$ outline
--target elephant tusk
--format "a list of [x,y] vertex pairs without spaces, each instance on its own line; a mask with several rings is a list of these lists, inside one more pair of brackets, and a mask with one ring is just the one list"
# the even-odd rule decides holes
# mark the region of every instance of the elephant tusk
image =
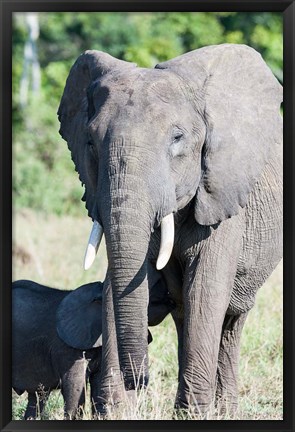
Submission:
[[169,214],[162,219],[161,226],[161,238],[160,249],[156,265],[156,269],[160,270],[165,267],[171,255],[174,243],[174,220],[173,213]]
[[103,229],[101,225],[95,220],[91,231],[86,251],[84,261],[84,269],[87,270],[90,268],[93,263],[103,235]]

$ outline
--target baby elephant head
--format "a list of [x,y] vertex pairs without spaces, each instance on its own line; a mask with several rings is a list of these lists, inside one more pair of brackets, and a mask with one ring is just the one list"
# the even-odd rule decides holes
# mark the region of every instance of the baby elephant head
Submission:
[[68,345],[77,349],[85,350],[98,347],[102,345],[102,298],[103,284],[99,282],[95,282],[83,285],[69,293],[61,302],[57,310],[56,317],[56,327],[59,337]]

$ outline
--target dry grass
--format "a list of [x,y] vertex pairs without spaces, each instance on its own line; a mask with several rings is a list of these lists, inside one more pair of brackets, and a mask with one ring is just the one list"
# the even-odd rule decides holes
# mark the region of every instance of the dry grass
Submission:
[[86,217],[82,219],[66,216],[60,217],[53,215],[39,214],[30,210],[23,210],[14,213],[13,220],[13,251],[14,255],[13,266],[13,279],[32,279],[39,283],[59,288],[68,289],[72,289],[85,283],[97,280],[104,280],[107,266],[107,262],[104,242],[100,248],[95,263],[92,268],[85,272],[83,268],[84,255],[92,225],[91,219]]
[[[87,217],[80,219],[66,216],[61,218],[50,215],[40,215],[27,209],[14,213],[13,228],[14,249],[13,264],[13,279],[31,279],[44,284],[65,289],[71,289],[88,282],[104,279],[107,264],[104,245],[100,248],[97,259],[91,269],[85,272],[83,268],[84,253],[91,227],[91,221]],[[240,369],[240,394],[239,409],[234,419],[247,420],[279,420],[283,418],[282,372],[282,262],[258,293],[255,306],[250,313],[245,326],[242,338]],[[154,420],[172,419],[173,407],[177,384],[177,355],[176,332],[171,318],[167,317],[159,326],[152,328],[153,342],[149,347],[150,383],[147,391],[139,393],[135,405],[126,404],[125,411],[111,414],[111,418]],[[60,391],[51,393],[43,418],[48,419],[62,419],[63,403]],[[21,419],[26,405],[26,394],[19,397],[13,393],[13,419]],[[84,419],[90,419],[90,408],[88,403],[85,409]],[[211,413],[208,419],[220,419],[217,413]]]

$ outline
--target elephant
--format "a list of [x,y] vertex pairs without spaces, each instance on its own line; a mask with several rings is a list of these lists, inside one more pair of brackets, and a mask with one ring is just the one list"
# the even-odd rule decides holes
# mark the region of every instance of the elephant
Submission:
[[[103,282],[94,282],[83,285],[74,290],[62,290],[45,286],[30,280],[19,280],[12,283],[12,385],[18,395],[28,391],[28,402],[24,417],[27,421],[36,419],[38,412],[42,413],[47,399],[51,391],[60,388],[64,399],[64,419],[78,419],[82,415],[85,402],[85,385],[89,380],[92,400],[97,391],[98,381],[101,366],[102,324],[102,302]],[[168,297],[165,283],[157,281],[154,287],[155,295],[151,293],[149,305],[149,325],[158,325],[174,307],[173,303]],[[152,334],[148,332],[148,342],[152,342]],[[92,403],[92,415],[96,416],[95,407]]]
[[158,64],[153,68],[143,68],[100,51],[88,50],[80,55],[70,70],[58,110],[61,137],[66,141],[85,193],[82,198],[93,224],[85,257],[85,269],[92,264],[102,236],[105,236],[108,260],[108,282],[103,297],[102,330],[106,340],[113,334],[112,342],[102,348],[102,369],[96,403],[101,413],[110,402],[110,386],[114,395],[113,403],[123,400],[121,376],[126,391],[147,386],[149,379],[147,333],[148,286],[151,280],[162,276],[177,307],[172,313],[178,336],[178,387],[175,399],[175,409],[205,414],[214,400],[234,411],[238,401],[238,364],[241,333],[249,310],[253,307],[256,293],[282,258],[282,119],[280,111],[282,87],[258,52],[249,46],[237,44],[221,44],[203,47]]

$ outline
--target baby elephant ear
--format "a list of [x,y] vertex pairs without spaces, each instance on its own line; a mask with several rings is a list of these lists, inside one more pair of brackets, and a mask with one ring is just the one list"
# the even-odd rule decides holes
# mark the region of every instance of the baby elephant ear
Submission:
[[197,222],[203,225],[215,224],[238,213],[240,208],[246,205],[249,193],[259,179],[272,151],[282,143],[282,119],[280,113],[280,105],[282,101],[282,88],[260,55],[253,49],[244,45],[226,44],[206,47],[187,53],[174,59],[156,66],[157,68],[168,69],[181,76],[195,96],[195,105],[202,116],[207,128],[206,138],[202,150],[202,159],[201,163],[202,175],[195,199],[195,215]]
[[[94,50],[89,50],[80,55],[72,67],[68,76],[58,111],[58,116],[60,123],[60,133],[67,143],[80,179],[85,188],[85,194],[83,198],[86,202],[86,206],[89,216],[95,219],[96,215],[96,196],[98,161],[89,139],[88,128],[88,121],[96,113],[92,99],[92,92],[94,87],[94,83],[98,83],[102,76],[117,70],[130,67],[135,67],[135,65],[115,58],[106,53]],[[107,97],[107,90],[102,88],[100,97],[104,98]]]
[[68,345],[74,348],[84,350],[98,347],[102,345],[102,296],[103,284],[99,282],[94,282],[82,286],[70,292],[62,301],[57,309],[56,320],[56,327],[59,337]]

